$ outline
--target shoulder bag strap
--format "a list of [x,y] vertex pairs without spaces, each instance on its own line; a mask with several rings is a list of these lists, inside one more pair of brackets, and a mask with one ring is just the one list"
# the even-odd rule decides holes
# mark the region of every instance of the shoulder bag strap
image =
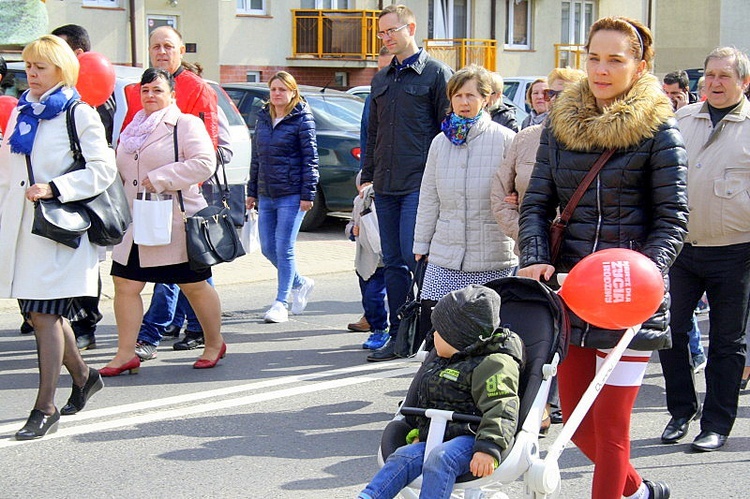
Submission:
[[73,155],[75,160],[83,159],[83,155],[75,121],[75,108],[82,102],[78,101],[74,101],[66,110],[66,123],[68,136],[70,145],[70,149]]
[[558,220],[564,225],[568,225],[567,224],[584,193],[606,163],[614,153],[616,149],[610,149],[602,153],[600,156],[591,168],[566,205]]
[[[178,141],[177,132],[177,123],[176,121],[173,131],[173,141],[174,155],[175,163],[179,161]],[[186,219],[186,215],[183,198],[181,190],[178,190],[177,193],[181,211],[183,215],[183,219]]]
[[25,159],[27,168],[27,172],[29,180],[29,187],[30,187],[35,184],[35,182],[29,154],[25,154]]

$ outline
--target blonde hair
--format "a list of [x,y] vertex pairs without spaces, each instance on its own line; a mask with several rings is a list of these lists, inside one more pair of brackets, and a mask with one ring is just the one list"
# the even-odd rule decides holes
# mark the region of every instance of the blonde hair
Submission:
[[504,81],[501,75],[495,72],[491,72],[491,76],[492,92],[495,93],[502,93],[504,89]]
[[63,84],[69,87],[74,87],[78,80],[80,65],[78,60],[75,54],[68,44],[60,37],[52,35],[44,35],[27,45],[22,52],[22,58],[27,63],[33,61],[43,62],[54,65],[59,69]]
[[586,74],[583,70],[567,67],[563,68],[555,68],[548,74],[547,79],[548,85],[551,87],[556,81],[560,80],[566,83],[573,83],[586,78]]
[[[284,110],[284,116],[290,113],[293,108],[302,100],[296,80],[291,74],[285,71],[279,71],[271,77],[268,83],[269,88],[274,81],[277,80],[281,81],[293,94],[290,102]],[[278,118],[274,106],[269,106],[272,119]]]

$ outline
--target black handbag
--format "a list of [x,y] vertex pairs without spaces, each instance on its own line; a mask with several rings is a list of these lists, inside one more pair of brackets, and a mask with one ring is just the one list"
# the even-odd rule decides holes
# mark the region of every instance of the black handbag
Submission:
[[[74,249],[79,247],[82,235],[90,228],[91,223],[87,213],[81,206],[74,203],[63,203],[57,198],[36,200],[34,204],[34,215],[32,227],[32,234],[47,238]],[[25,156],[30,186],[34,185],[35,181],[29,155]]]
[[395,355],[402,358],[408,358],[414,356],[421,345],[420,335],[421,325],[421,290],[426,268],[426,260],[423,256],[417,263],[413,278],[406,301],[397,311],[400,322],[395,340],[394,351]]
[[[217,170],[213,176],[207,181],[202,184],[201,189],[203,195],[210,206],[222,207],[226,205],[229,207],[231,219],[236,227],[243,227],[245,220],[246,184],[228,185],[224,160],[221,154],[217,152]],[[220,168],[223,175],[223,184],[219,181],[218,172]]]
[[[127,229],[132,222],[132,217],[127,197],[125,193],[121,177],[118,173],[110,186],[103,192],[93,197],[75,202],[85,207],[91,222],[91,226],[88,231],[89,241],[96,245],[103,246],[112,246],[120,243]],[[71,149],[74,159],[74,165],[69,171],[85,168],[86,161],[82,152],[74,118],[74,110],[81,102],[76,102],[68,108],[66,117],[68,134]]]
[[[233,261],[237,257],[243,256],[245,252],[236,229],[231,219],[229,208],[225,202],[220,206],[208,206],[190,217],[186,215],[183,198],[181,190],[177,190],[178,198],[185,225],[188,258],[191,269],[198,271],[220,263]],[[174,127],[174,145],[175,161],[179,161],[177,135],[177,125]]]

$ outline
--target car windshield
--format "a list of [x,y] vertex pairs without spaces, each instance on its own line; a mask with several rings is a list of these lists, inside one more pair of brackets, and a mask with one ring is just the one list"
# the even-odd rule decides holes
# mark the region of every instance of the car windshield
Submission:
[[360,122],[364,105],[364,102],[357,98],[351,96],[314,94],[306,94],[305,98],[312,110],[316,121],[316,128],[320,130],[353,130],[358,131],[360,128]]

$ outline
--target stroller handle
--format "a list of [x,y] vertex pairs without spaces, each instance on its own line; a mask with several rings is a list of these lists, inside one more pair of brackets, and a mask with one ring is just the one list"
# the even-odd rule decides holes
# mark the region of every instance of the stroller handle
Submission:
[[403,406],[400,409],[401,414],[426,417],[431,418],[437,416],[443,419],[451,421],[477,424],[481,423],[482,418],[480,416],[457,413],[452,411],[448,411],[435,409],[428,409]]

